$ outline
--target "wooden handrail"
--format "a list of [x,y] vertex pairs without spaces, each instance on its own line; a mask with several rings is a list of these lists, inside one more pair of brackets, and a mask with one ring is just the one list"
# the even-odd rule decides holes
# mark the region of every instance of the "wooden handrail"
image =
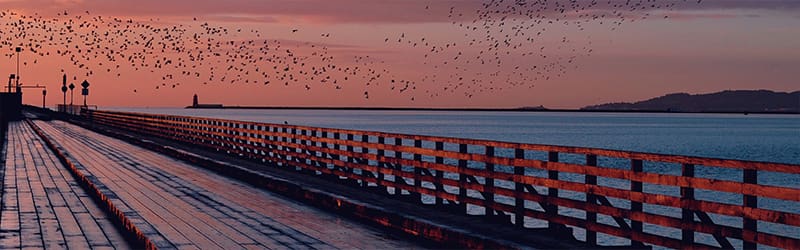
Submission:
[[[468,204],[485,208],[487,219],[493,214],[514,216],[509,222],[523,228],[526,217],[548,221],[551,225],[568,225],[587,229],[587,243],[594,244],[596,232],[630,239],[634,241],[676,248],[687,247],[720,247],[731,246],[727,238],[743,240],[745,248],[759,244],[787,248],[800,248],[800,241],[794,233],[800,230],[800,213],[759,208],[755,200],[762,198],[781,200],[800,207],[800,188],[757,183],[758,172],[765,171],[793,175],[800,174],[800,165],[646,153],[588,148],[530,144],[482,140],[273,124],[193,117],[89,110],[84,114],[87,119],[99,124],[179,141],[248,158],[268,161],[273,164],[358,182],[363,186],[377,186],[395,190],[391,195],[402,195],[406,191],[419,202],[449,203],[466,213]],[[743,170],[743,181],[737,181],[695,176],[694,167],[717,167]],[[743,202],[740,206],[724,202],[694,199],[695,189],[741,195]],[[681,176],[642,171],[643,162],[679,164],[683,167]],[[642,223],[679,229],[684,232],[676,239],[667,235],[656,235],[642,231]],[[743,225],[739,227],[714,223],[707,213],[743,218]],[[642,208],[642,203],[682,209],[682,217],[675,217]],[[655,185],[681,189],[681,196],[643,192],[641,188]],[[779,233],[758,230],[757,221],[769,222],[791,228],[789,232]],[[599,177],[631,182],[630,189],[596,184]],[[605,166],[598,161],[598,156],[631,163],[631,169]],[[559,154],[584,155],[586,164],[559,161]],[[557,212],[560,208],[582,210],[588,215],[584,218],[565,216]],[[717,243],[698,242],[693,231],[713,235]],[[547,152],[547,159],[525,159],[526,152]],[[598,221],[597,215],[612,216],[617,225],[612,226]],[[558,194],[559,190],[581,193],[585,196],[583,200]],[[606,197],[629,203],[631,208],[616,207]],[[559,179],[559,173],[586,176],[581,179]],[[539,203],[544,211],[527,206],[525,201]],[[546,171],[548,176],[533,175],[529,171]],[[547,188],[547,194],[539,194],[534,187]],[[470,152],[469,147],[486,149],[479,152]],[[451,145],[459,150],[445,150],[445,145]],[[513,151],[514,155],[498,153],[504,150]],[[694,220],[695,213],[702,220]]]

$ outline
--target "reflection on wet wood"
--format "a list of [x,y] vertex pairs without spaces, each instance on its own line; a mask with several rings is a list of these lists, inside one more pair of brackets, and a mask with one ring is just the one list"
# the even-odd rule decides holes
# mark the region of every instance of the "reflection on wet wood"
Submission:
[[30,126],[23,122],[10,122],[7,141],[2,154],[6,162],[2,169],[3,202],[0,224],[0,248],[51,248],[56,249],[71,248],[75,249],[106,248],[127,249],[129,245],[106,214],[94,203],[66,169],[46,147]]
[[[413,243],[407,243],[387,238],[370,228],[343,221],[338,218],[246,185],[191,166],[159,154],[62,122],[33,122],[52,143],[76,165],[75,169],[92,181],[107,198],[126,216],[132,215],[129,221],[149,243],[148,247],[163,249],[187,248],[202,249],[230,249],[253,248],[263,249],[286,248],[316,249],[320,248],[369,249],[405,248],[414,247]],[[353,241],[342,241],[346,237]]]

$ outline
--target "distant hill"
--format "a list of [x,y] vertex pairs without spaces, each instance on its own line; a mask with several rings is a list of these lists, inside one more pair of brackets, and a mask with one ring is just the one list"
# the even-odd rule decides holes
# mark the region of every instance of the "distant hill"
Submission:
[[790,113],[800,113],[800,91],[790,93],[765,90],[731,90],[708,94],[701,94],[693,95],[685,93],[677,93],[633,103],[611,103],[584,107],[582,110],[632,111],[655,111],[678,112],[750,112],[754,113],[763,112]]

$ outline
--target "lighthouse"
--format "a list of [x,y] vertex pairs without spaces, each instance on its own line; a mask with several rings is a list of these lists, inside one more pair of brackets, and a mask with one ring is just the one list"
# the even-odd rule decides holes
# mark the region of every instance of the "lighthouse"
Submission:
[[199,103],[197,94],[194,94],[193,98],[192,107],[198,107]]

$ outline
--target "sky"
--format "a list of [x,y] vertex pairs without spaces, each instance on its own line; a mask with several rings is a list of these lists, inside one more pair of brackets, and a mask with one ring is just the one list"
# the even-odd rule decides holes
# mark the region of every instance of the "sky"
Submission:
[[[20,54],[22,84],[47,86],[47,105],[62,103],[61,78],[65,72],[76,85],[85,79],[91,83],[88,103],[101,106],[174,107],[190,105],[193,93],[199,96],[201,102],[234,105],[287,106],[485,107],[489,108],[537,106],[552,108],[576,108],[600,103],[643,100],[674,92],[705,93],[736,89],[800,90],[800,4],[798,0],[649,0],[642,10],[599,5],[575,10],[557,11],[559,2],[537,11],[535,18],[518,14],[476,14],[500,0],[173,0],[169,1],[77,0],[0,0],[0,9],[13,13],[0,18],[4,33],[0,33],[0,75],[15,73],[16,58],[12,50],[19,45],[27,49]],[[106,23],[115,18],[162,28],[179,27],[187,31],[182,39],[190,42],[193,33],[205,33],[204,27],[218,27],[230,33],[196,38],[195,42],[235,41],[232,46],[209,49],[210,53],[229,54],[226,58],[209,56],[203,63],[186,59],[193,51],[157,51],[145,44],[150,38],[126,29],[116,41],[104,39],[92,53],[82,48],[26,42],[27,37],[12,36],[14,22],[20,19],[33,23],[33,15],[44,20],[59,20],[27,32],[40,34],[71,19],[84,20],[101,16]],[[112,62],[87,54],[135,53],[143,51],[142,64]],[[85,34],[72,39],[88,41],[106,31],[123,28],[98,25],[88,29],[69,27]],[[24,103],[41,105],[42,98],[40,89],[24,89]],[[156,67],[167,58],[175,59],[181,67]],[[246,42],[273,47],[268,53]],[[534,6],[529,3],[510,5],[516,10]],[[52,31],[45,38],[71,35]],[[287,72],[293,75],[292,79],[278,78]],[[83,101],[76,88],[75,103]],[[275,62],[289,54],[288,62]],[[131,46],[116,47],[123,40]]]

